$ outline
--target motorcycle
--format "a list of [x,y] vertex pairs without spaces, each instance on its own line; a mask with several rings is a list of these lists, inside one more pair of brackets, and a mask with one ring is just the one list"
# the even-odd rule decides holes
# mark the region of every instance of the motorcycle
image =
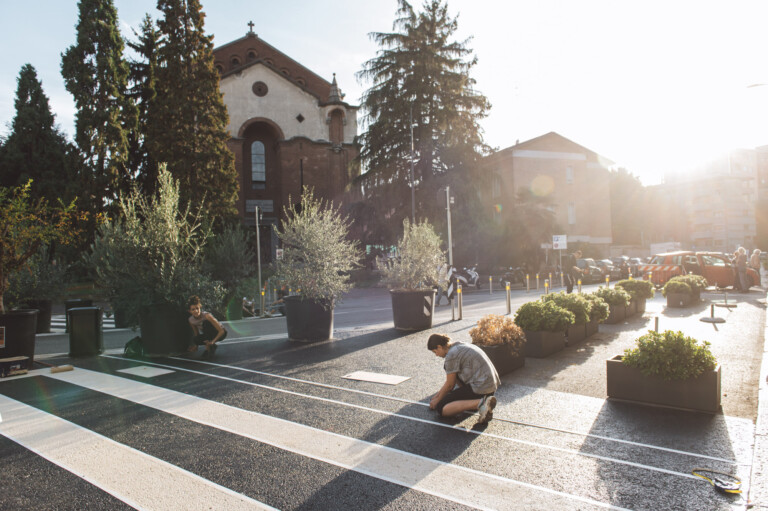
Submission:
[[474,267],[468,268],[464,267],[462,271],[455,271],[454,275],[458,283],[459,283],[464,287],[474,286],[476,289],[480,289],[481,285],[481,280],[479,274],[476,270],[476,266],[472,266]]
[[507,271],[499,279],[499,285],[503,287],[508,282],[511,284],[521,284],[525,282],[525,273],[523,269],[519,267],[509,267]]

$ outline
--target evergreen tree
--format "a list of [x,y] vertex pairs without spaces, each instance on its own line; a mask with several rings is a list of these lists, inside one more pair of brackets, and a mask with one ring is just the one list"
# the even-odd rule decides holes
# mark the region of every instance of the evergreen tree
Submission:
[[[387,217],[394,211],[411,211],[410,177],[412,152],[414,168],[413,182],[417,189],[417,215],[439,226],[444,215],[435,198],[439,188],[448,184],[461,195],[472,196],[463,189],[471,185],[469,174],[481,156],[489,150],[483,140],[478,122],[487,115],[490,105],[486,98],[474,90],[475,81],[469,74],[478,61],[467,46],[469,40],[459,42],[452,40],[457,28],[457,19],[450,17],[442,0],[427,0],[418,15],[406,0],[400,0],[392,33],[374,33],[370,35],[382,48],[374,58],[365,63],[357,78],[372,82],[372,86],[364,93],[363,104],[367,129],[361,136],[362,147],[360,158],[367,171],[360,179],[365,191],[365,200],[379,210],[372,216],[388,223]],[[384,231],[383,226],[368,226],[375,232]]]
[[159,37],[159,33],[150,16],[146,15],[140,28],[140,33],[134,33],[138,41],[125,43],[140,56],[129,62],[130,73],[129,78],[130,89],[127,95],[136,105],[138,109],[138,128],[129,134],[129,167],[143,193],[149,196],[154,196],[158,174],[158,166],[150,154],[147,134],[150,124],[151,105],[157,94],[157,49]]
[[218,219],[232,219],[236,214],[235,206],[238,191],[237,174],[234,164],[234,156],[227,146],[229,136],[227,130],[228,116],[219,87],[219,75],[214,66],[212,37],[204,34],[204,14],[198,0],[158,0],[158,8],[164,16],[158,21],[160,36],[158,49],[157,96],[150,105],[147,135],[151,154],[155,161],[167,163],[167,168],[179,183],[182,202],[205,200],[205,208]]
[[22,67],[17,80],[17,87],[15,103],[16,114],[11,124],[11,131],[0,150],[0,187],[19,187],[31,179],[33,183],[30,190],[30,196],[34,199],[44,198],[53,204],[60,198],[68,202],[76,195],[72,187],[74,179],[73,155],[69,154],[73,149],[54,123],[55,118],[34,67],[28,63]]
[[121,192],[126,194],[130,187],[132,177],[128,168],[128,134],[136,125],[136,107],[125,97],[128,75],[128,66],[123,57],[124,44],[118,28],[117,12],[111,0],[80,0],[76,44],[68,48],[62,55],[62,72],[67,90],[73,95],[77,111],[75,125],[76,130],[75,141],[94,176],[97,198],[113,202]]
[[643,223],[647,220],[651,213],[647,206],[647,194],[638,177],[634,175],[624,168],[620,168],[610,172],[609,185],[611,208],[612,243],[619,245],[640,245],[642,241],[641,233],[644,227]]

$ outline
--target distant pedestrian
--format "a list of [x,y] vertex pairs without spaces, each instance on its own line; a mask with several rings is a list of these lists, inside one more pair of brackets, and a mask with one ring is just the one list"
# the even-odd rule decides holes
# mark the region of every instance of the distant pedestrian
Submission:
[[484,352],[476,345],[451,342],[450,337],[443,334],[432,334],[428,340],[428,349],[437,356],[445,359],[444,366],[446,381],[430,401],[430,409],[437,410],[440,415],[445,417],[454,416],[466,411],[478,411],[479,416],[478,424],[484,424],[491,420],[497,400],[494,394],[500,384],[499,376],[493,364]]
[[760,259],[761,251],[760,249],[754,249],[754,250],[750,258],[749,265],[758,275],[758,285],[761,285],[762,282],[761,277],[761,263]]
[[217,348],[216,344],[227,337],[227,332],[213,315],[202,310],[202,306],[201,299],[195,295],[188,300],[188,308],[190,315],[188,320],[193,332],[192,344],[189,347],[188,352],[195,353],[200,345],[205,345],[205,350],[201,357],[207,359],[213,356]]
[[736,253],[736,266],[738,274],[738,278],[742,292],[749,292],[750,285],[749,278],[747,274],[747,268],[748,260],[746,250],[744,247],[739,247]]
[[566,272],[565,276],[566,280],[567,293],[571,293],[578,280],[582,276],[582,271],[577,264],[577,260],[582,257],[582,252],[579,250],[576,251],[566,256],[565,266]]

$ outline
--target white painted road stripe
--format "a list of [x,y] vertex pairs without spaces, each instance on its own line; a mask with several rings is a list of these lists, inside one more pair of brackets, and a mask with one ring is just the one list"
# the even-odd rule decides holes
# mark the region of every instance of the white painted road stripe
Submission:
[[602,508],[620,509],[609,504],[435,460],[273,417],[116,376],[77,368],[76,371],[44,375],[47,377],[87,388],[146,406],[202,424],[258,441],[269,445],[461,504],[483,509],[542,509],[541,491],[557,498],[546,506],[556,508],[570,508],[575,501]]
[[4,396],[0,395],[0,434],[107,492],[134,508],[153,510],[197,509],[202,510],[219,509],[268,510],[273,508],[166,462],[119,443],[60,418]]

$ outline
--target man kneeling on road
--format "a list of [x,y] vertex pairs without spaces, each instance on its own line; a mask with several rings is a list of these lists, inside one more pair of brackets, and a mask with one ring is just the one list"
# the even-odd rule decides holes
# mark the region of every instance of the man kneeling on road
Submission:
[[446,380],[440,390],[430,401],[430,409],[436,409],[440,415],[445,417],[454,416],[466,411],[478,411],[479,417],[478,424],[484,424],[491,420],[497,400],[494,394],[500,384],[498,373],[487,355],[475,345],[462,343],[453,343],[447,335],[433,333],[428,340],[428,349],[437,356],[445,359],[444,365]]

